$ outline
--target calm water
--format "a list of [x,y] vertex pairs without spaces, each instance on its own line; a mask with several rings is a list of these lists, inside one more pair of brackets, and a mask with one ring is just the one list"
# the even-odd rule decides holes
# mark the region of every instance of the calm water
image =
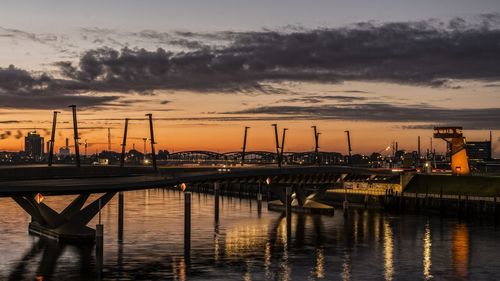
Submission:
[[[183,196],[178,192],[166,190],[125,192],[124,241],[117,242],[117,196],[103,209],[102,218],[105,227],[104,280],[352,280],[500,280],[499,232],[489,223],[473,222],[461,223],[455,220],[412,216],[394,216],[375,211],[353,211],[346,220],[339,210],[334,217],[293,214],[292,221],[292,239],[286,240],[286,221],[280,213],[268,211],[264,202],[260,213],[256,201],[233,198],[221,198],[220,221],[218,226],[214,226],[213,197],[205,194],[192,194],[192,247],[190,261],[184,260],[183,239]],[[96,275],[94,251],[93,247],[65,246],[27,234],[29,216],[9,198],[0,198],[0,280],[34,280],[37,275],[51,276],[51,280],[94,280]],[[44,202],[60,211],[73,197],[48,197]],[[96,225],[96,219],[89,224]]]

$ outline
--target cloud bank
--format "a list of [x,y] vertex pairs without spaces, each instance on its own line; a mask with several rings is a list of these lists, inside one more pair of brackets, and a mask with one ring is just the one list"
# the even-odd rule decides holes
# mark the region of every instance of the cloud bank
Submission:
[[402,126],[405,129],[429,129],[436,125],[452,126],[462,126],[467,129],[500,129],[500,108],[458,109],[449,109],[419,104],[411,106],[400,106],[383,103],[358,103],[360,104],[342,105],[295,106],[265,106],[242,110],[222,113],[233,115],[242,114],[270,116],[284,116],[292,119],[333,120],[387,122],[404,123],[408,122],[417,123],[427,123],[423,125]]
[[[303,82],[336,83],[347,81],[372,81],[435,87],[447,86],[450,81],[468,79],[494,83],[500,81],[500,14],[481,15],[479,23],[472,23],[458,17],[445,23],[433,20],[417,22],[377,23],[360,23],[340,28],[301,29],[278,31],[198,33],[176,32],[172,38],[167,34],[159,32],[141,32],[140,36],[174,41],[187,47],[186,51],[173,52],[160,48],[153,50],[124,48],[120,50],[105,47],[86,51],[76,64],[69,62],[55,62],[62,76],[57,79],[47,74],[36,75],[14,67],[0,69],[0,107],[50,108],[73,103],[89,106],[103,105],[119,97],[88,95],[89,92],[138,92],[148,94],[155,90],[188,90],[202,92],[251,92],[255,91],[274,92],[268,82]],[[207,42],[222,42],[217,45],[207,45]]]

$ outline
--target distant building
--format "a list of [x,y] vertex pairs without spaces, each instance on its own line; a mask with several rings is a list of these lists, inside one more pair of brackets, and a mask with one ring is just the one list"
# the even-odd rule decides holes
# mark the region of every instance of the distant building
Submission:
[[65,157],[69,156],[70,154],[69,141],[67,137],[66,139],[66,143],[65,147],[60,147],[59,150],[59,156],[64,158]]
[[472,141],[466,143],[466,147],[467,153],[469,160],[477,161],[488,160],[492,159],[491,142],[489,141]]
[[35,132],[37,131],[32,131],[28,133],[28,134],[25,138],[25,148],[24,153],[25,151],[26,156],[35,160],[40,160],[43,158],[44,154],[44,138]]

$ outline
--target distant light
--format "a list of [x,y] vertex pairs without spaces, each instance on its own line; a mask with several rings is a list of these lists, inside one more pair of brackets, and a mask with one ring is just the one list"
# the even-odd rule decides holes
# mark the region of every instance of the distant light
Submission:
[[184,183],[183,182],[180,186],[180,187],[183,192],[187,189],[187,185]]
[[269,176],[266,180],[266,184],[269,185],[270,185],[271,181],[271,179]]

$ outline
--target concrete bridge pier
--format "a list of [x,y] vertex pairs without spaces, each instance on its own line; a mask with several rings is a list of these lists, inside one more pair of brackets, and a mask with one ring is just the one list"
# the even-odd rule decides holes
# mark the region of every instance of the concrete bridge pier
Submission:
[[[290,202],[292,210],[296,212],[307,213],[334,214],[334,208],[331,206],[318,201],[325,195],[328,185],[321,183],[313,185],[311,184],[307,185],[290,183],[292,189],[291,198],[291,202]],[[286,206],[287,201],[286,188],[276,185],[271,189],[275,196],[280,199],[268,202],[268,210],[286,211],[287,205]]]
[[90,221],[113,197],[116,192],[107,192],[98,199],[83,208],[82,208],[90,195],[89,193],[80,194],[61,212],[59,213],[40,201],[36,202],[34,196],[12,196],[13,200],[25,210],[33,218],[29,226],[29,232],[34,234],[43,236],[52,239],[60,241],[76,242],[80,243],[85,242],[95,242],[95,230],[87,226]]

